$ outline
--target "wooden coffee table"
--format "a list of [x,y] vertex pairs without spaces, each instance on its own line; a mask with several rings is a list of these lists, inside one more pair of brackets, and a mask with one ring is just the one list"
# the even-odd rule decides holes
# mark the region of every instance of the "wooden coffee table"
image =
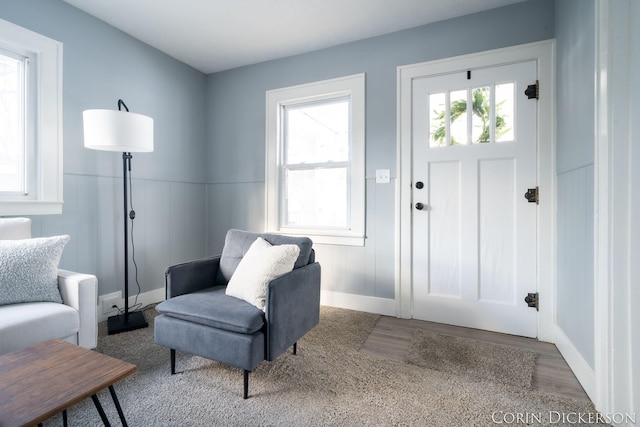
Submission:
[[114,383],[132,374],[136,369],[135,365],[59,340],[49,340],[15,352],[0,356],[0,426],[31,426],[36,425],[63,411],[63,421],[66,426],[66,409],[91,396],[104,424],[108,426],[109,422],[96,395],[99,391],[108,387],[123,425],[127,424],[113,387]]

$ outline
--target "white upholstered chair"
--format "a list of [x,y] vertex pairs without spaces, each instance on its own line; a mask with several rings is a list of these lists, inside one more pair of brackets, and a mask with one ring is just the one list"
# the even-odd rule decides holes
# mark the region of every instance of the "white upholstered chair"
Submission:
[[[58,286],[63,303],[49,302],[29,302],[0,305],[0,355],[49,339],[56,338],[91,349],[97,346],[97,278],[93,275],[79,273],[58,269]],[[0,218],[0,240],[12,240],[31,239],[31,220],[27,218]]]

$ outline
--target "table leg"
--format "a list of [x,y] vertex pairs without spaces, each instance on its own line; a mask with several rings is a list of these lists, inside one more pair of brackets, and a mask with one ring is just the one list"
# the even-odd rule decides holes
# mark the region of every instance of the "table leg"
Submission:
[[96,396],[95,394],[91,396],[95,406],[99,413],[105,427],[111,427],[111,426],[107,417],[98,399],[97,394]]
[[[63,427],[67,427],[68,425],[67,413],[66,409],[64,409],[62,414],[63,420]],[[43,427],[43,424],[39,422],[38,427]]]
[[117,397],[114,389],[112,385],[108,387],[113,401],[119,415],[123,427],[128,427],[123,411]]

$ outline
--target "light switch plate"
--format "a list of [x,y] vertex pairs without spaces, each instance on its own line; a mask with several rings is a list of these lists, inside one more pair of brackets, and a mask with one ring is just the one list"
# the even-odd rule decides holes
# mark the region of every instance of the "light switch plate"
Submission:
[[386,183],[390,183],[390,170],[388,169],[378,169],[380,170],[376,170],[376,183],[379,184]]

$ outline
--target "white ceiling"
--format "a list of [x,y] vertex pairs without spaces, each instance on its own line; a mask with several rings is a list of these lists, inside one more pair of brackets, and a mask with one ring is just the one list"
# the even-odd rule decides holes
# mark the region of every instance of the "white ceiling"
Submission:
[[215,72],[316,50],[507,5],[525,0],[63,0],[68,3],[185,63],[205,73]]

